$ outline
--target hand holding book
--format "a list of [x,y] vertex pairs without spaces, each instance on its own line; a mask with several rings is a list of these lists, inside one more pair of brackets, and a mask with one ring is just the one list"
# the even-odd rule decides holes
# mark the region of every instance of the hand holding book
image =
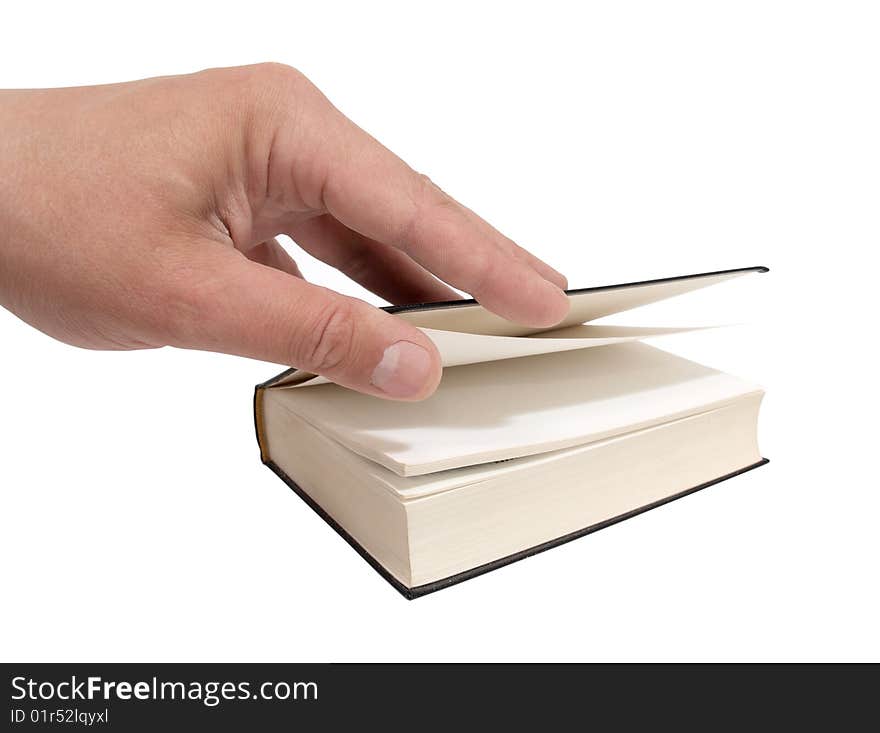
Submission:
[[167,345],[232,353],[304,368],[351,388],[384,398],[421,400],[435,390],[440,377],[440,357],[432,341],[414,326],[358,300],[309,284],[275,237],[289,234],[301,247],[395,304],[447,300],[459,297],[446,283],[472,294],[492,312],[526,326],[547,327],[566,315],[565,278],[514,243],[411,168],[340,113],[307,79],[291,68],[270,64],[101,86],[63,89],[0,91],[0,303],[28,323],[67,343],[94,349],[140,349]]

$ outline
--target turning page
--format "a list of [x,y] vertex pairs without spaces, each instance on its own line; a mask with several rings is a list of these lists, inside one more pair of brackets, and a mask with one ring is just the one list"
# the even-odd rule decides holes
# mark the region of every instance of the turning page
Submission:
[[[472,300],[390,307],[387,311],[411,322],[428,335],[438,348],[444,367],[454,366],[600,346],[695,330],[691,328],[645,328],[614,326],[585,326],[580,324],[756,272],[767,271],[763,266],[718,272],[684,276],[651,281],[566,291],[570,301],[569,315],[560,323],[548,329],[528,328],[508,321],[490,312]],[[294,370],[272,381],[271,387],[298,386],[313,386],[328,383],[328,379],[300,370]]]
[[387,310],[422,328],[490,336],[505,336],[518,337],[562,329],[666,299],[753,273],[767,271],[763,266],[718,272],[690,275],[643,282],[570,290],[566,291],[570,302],[569,315],[560,323],[550,328],[539,329],[525,327],[506,320],[485,309],[473,300],[412,306],[391,307]]

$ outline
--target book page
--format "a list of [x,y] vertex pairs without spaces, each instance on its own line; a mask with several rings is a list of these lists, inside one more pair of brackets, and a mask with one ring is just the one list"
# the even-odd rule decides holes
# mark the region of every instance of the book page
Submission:
[[[436,343],[444,367],[605,345],[681,332],[694,329],[634,328],[603,326],[573,328],[583,323],[756,272],[758,268],[740,270],[581,290],[569,291],[570,313],[560,324],[548,329],[528,328],[503,319],[477,304],[425,306],[395,314],[422,329]],[[297,370],[274,382],[273,389],[288,386],[314,386],[327,383],[326,379],[304,371]]]
[[421,329],[433,340],[440,352],[444,367],[470,364],[609,345],[698,330],[704,327],[676,328],[578,325],[519,337],[499,336],[490,336],[460,332],[441,331],[425,328]]
[[404,477],[540,453],[586,443],[720,406],[744,395],[761,391],[757,386],[641,343],[627,343],[460,366],[447,371],[435,395],[420,403],[388,402],[328,383],[304,389],[270,390],[271,399],[351,450]]
[[[711,327],[672,328],[580,325],[518,337],[494,336],[420,328],[436,344],[444,368],[476,363],[602,346],[700,330]],[[299,370],[283,383],[275,387],[297,386],[304,387],[329,383],[329,379]]]
[[757,272],[754,268],[713,274],[688,276],[649,282],[641,284],[627,284],[589,289],[568,291],[570,306],[569,315],[560,323],[550,328],[530,328],[505,320],[477,304],[433,308],[429,305],[423,308],[395,313],[400,317],[422,328],[494,336],[524,336],[562,329],[635,308]]

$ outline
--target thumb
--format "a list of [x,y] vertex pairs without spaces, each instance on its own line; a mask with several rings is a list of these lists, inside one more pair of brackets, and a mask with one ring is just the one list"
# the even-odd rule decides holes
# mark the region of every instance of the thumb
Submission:
[[236,256],[233,260],[226,260],[213,285],[196,295],[190,294],[190,312],[198,315],[180,346],[239,355],[292,366],[321,375],[341,385],[372,395],[397,400],[421,400],[433,393],[441,377],[440,356],[432,341],[415,327],[364,302],[309,283],[277,270]]

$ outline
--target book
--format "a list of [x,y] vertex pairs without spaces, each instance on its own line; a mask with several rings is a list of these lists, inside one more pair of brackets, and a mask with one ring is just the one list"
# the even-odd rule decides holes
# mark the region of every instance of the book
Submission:
[[471,300],[389,307],[384,309],[422,329],[437,345],[445,369],[436,393],[423,402],[393,402],[355,392],[293,367],[256,387],[254,401],[256,431],[262,460],[406,598],[416,598],[587,534],[766,463],[757,444],[758,413],[763,393],[759,386],[642,343],[644,339],[689,330],[589,324],[596,319],[767,269],[753,267],[567,291],[571,309],[566,320],[549,329],[526,328],[502,319]]

